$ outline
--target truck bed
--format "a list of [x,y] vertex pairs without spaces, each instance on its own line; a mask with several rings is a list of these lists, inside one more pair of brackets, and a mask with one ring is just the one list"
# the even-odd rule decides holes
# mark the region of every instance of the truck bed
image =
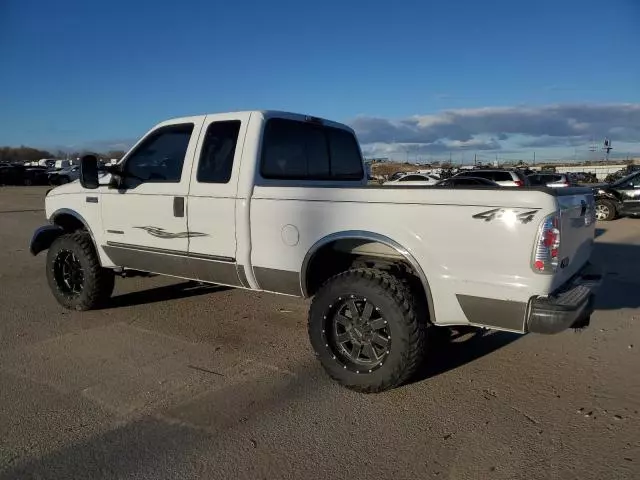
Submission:
[[[526,303],[533,296],[552,292],[574,274],[589,258],[594,234],[594,222],[586,222],[581,215],[582,204],[593,205],[591,191],[583,188],[552,189],[543,187],[521,188],[497,188],[475,187],[466,188],[416,187],[391,188],[370,186],[349,188],[327,186],[307,187],[255,186],[250,204],[252,248],[251,261],[254,266],[300,271],[306,253],[319,240],[336,232],[374,232],[381,237],[391,239],[402,247],[419,262],[429,283],[434,299],[437,322],[441,324],[456,324],[468,322],[455,295],[461,295]],[[562,231],[567,240],[562,245],[562,255],[570,258],[569,267],[553,275],[533,273],[532,256],[542,220],[563,208]],[[283,242],[282,227],[292,225],[300,235],[295,249]]]

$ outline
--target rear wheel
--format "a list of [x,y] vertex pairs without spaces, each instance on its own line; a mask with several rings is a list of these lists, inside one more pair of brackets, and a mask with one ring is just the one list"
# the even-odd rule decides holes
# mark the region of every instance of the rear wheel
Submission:
[[598,200],[596,203],[596,219],[602,221],[610,221],[616,218],[617,213],[615,205],[612,201],[608,200]]
[[425,354],[427,326],[426,318],[419,318],[424,310],[407,283],[383,271],[372,269],[354,269],[337,275],[326,282],[314,298],[309,315],[309,334],[311,343],[323,367],[332,378],[347,388],[366,393],[379,392],[401,385],[413,376],[421,364]]
[[47,259],[47,277],[49,285],[56,300],[64,307],[76,310],[88,310],[101,306],[111,296],[114,286],[114,274],[111,270],[102,268],[89,234],[85,232],[78,232],[63,235],[56,239],[48,250]]

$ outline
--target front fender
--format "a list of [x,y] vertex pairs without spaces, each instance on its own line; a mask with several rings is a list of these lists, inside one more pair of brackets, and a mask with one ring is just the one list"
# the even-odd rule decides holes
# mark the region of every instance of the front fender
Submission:
[[46,225],[38,228],[33,234],[30,245],[30,251],[34,256],[44,250],[48,249],[55,240],[64,233],[64,230],[60,227],[56,225]]
[[600,191],[595,194],[595,197],[596,201],[599,200],[609,200],[613,201],[617,203],[621,203],[621,199],[616,195],[612,192],[606,191]]

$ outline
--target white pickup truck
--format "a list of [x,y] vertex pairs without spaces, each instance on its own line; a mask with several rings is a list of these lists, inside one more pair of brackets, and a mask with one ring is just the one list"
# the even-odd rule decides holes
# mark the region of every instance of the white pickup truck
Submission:
[[574,189],[466,187],[462,188],[420,187],[392,188],[368,186],[359,145],[353,131],[347,126],[314,117],[273,111],[256,111],[177,118],[154,126],[118,163],[99,175],[96,157],[82,158],[80,181],[55,188],[46,195],[46,214],[50,224],[35,231],[30,247],[34,256],[47,248],[46,274],[56,300],[69,309],[84,310],[99,307],[112,295],[115,275],[131,272],[148,272],[236,287],[313,298],[309,314],[309,337],[317,356],[329,375],[345,386],[362,392],[377,392],[400,385],[414,375],[424,358],[429,332],[437,326],[469,325],[516,332],[552,333],[587,326],[600,277],[589,266],[595,227],[594,198],[589,189]]

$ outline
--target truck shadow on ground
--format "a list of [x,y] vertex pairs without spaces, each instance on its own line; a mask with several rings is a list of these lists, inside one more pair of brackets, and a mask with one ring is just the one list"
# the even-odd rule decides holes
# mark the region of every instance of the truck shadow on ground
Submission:
[[602,284],[596,296],[596,310],[612,310],[640,308],[640,276],[637,272],[640,268],[640,245],[613,243],[596,243],[592,254],[591,261],[602,270],[603,276]]
[[190,281],[168,285],[137,291],[122,294],[112,297],[103,309],[104,310],[162,302],[169,300],[185,298],[202,295],[229,290],[230,287],[206,284]]
[[434,327],[427,342],[427,353],[425,361],[415,376],[409,383],[416,383],[442,374],[476,360],[504,347],[522,337],[522,334],[471,327]]

